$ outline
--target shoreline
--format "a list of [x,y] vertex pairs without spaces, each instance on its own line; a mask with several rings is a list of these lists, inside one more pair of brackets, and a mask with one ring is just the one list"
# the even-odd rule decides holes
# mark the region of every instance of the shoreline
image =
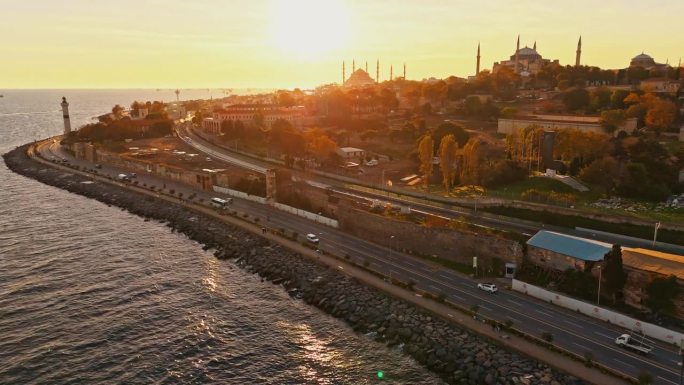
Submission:
[[215,256],[220,259],[232,259],[246,271],[256,273],[275,284],[282,284],[284,288],[327,314],[344,321],[356,332],[368,335],[390,346],[403,344],[403,352],[449,383],[492,384],[580,384],[584,382],[516,352],[511,351],[459,325],[444,320],[427,311],[359,281],[338,270],[312,260],[283,245],[251,233],[247,230],[165,199],[159,199],[127,188],[100,183],[86,184],[80,183],[92,179],[75,173],[69,173],[31,159],[25,152],[32,144],[26,144],[3,155],[8,168],[16,173],[68,191],[119,207],[143,218],[156,220],[202,244],[204,249],[216,249]]

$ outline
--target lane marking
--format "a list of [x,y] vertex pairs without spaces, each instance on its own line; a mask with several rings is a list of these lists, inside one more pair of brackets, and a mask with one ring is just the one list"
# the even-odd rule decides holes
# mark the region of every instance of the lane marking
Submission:
[[668,382],[672,384],[678,385],[677,383],[667,379],[660,376],[658,376],[658,378],[664,381]]
[[555,316],[547,312],[537,309],[535,309],[535,311],[541,314],[543,314],[549,317],[553,317]]
[[510,299],[507,299],[507,301],[516,305],[520,306],[524,306],[525,305],[521,303]]
[[594,330],[594,334],[596,334],[603,337],[608,338],[612,340],[616,337],[611,336],[595,331]]
[[584,327],[580,325],[578,325],[571,321],[571,320],[564,319],[562,320],[568,324],[573,325],[575,327],[582,329],[584,329]]
[[572,344],[577,346],[586,351],[589,351],[592,350],[583,345],[579,344],[575,342],[572,342]]
[[611,359],[614,361],[630,367],[633,368],[635,368],[635,366],[620,360],[615,358]]

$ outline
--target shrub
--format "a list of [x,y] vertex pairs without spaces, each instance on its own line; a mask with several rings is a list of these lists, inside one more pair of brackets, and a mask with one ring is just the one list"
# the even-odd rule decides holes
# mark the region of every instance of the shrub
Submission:
[[174,189],[170,189],[169,192],[169,193],[173,195],[174,193],[175,195],[175,190]]
[[350,260],[351,258],[351,257],[348,253],[344,255],[346,256],[344,257],[346,260]]
[[504,325],[506,328],[507,329],[511,329],[514,323],[511,319],[505,319],[504,321]]
[[541,338],[549,344],[553,342],[553,334],[549,332],[544,332],[541,334]]
[[412,291],[414,290],[415,282],[413,280],[409,279],[406,286],[407,286],[408,289]]
[[584,353],[585,365],[585,366],[590,367],[593,365],[593,354],[591,351],[587,351]]
[[364,259],[363,265],[364,267],[368,267],[370,264],[370,262],[367,258],[365,261]]
[[442,292],[443,293],[439,293],[437,297],[437,301],[440,303],[445,303],[447,296],[446,294]]
[[638,376],[638,384],[641,385],[650,385],[654,383],[654,380],[653,375],[647,372],[641,372]]

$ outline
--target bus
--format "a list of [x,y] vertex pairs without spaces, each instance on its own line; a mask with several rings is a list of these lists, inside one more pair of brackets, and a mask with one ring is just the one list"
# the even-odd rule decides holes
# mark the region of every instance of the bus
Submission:
[[213,197],[210,202],[212,206],[218,208],[223,209],[227,207],[231,202],[232,204],[232,198],[224,199],[216,197]]

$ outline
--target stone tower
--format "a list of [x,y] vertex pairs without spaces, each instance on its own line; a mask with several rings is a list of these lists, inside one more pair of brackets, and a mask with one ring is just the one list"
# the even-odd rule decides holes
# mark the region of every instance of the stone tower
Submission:
[[580,35],[579,40],[577,46],[576,55],[576,59],[575,66],[580,66],[581,56],[581,50],[582,42],[581,37]]
[[478,43],[477,54],[477,58],[476,56],[477,61],[476,66],[476,76],[479,74],[480,70],[480,43]]
[[71,131],[71,129],[69,111],[68,106],[69,108],[69,104],[67,101],[65,96],[64,98],[63,96],[61,105],[62,109],[64,124],[64,136],[66,137]]

